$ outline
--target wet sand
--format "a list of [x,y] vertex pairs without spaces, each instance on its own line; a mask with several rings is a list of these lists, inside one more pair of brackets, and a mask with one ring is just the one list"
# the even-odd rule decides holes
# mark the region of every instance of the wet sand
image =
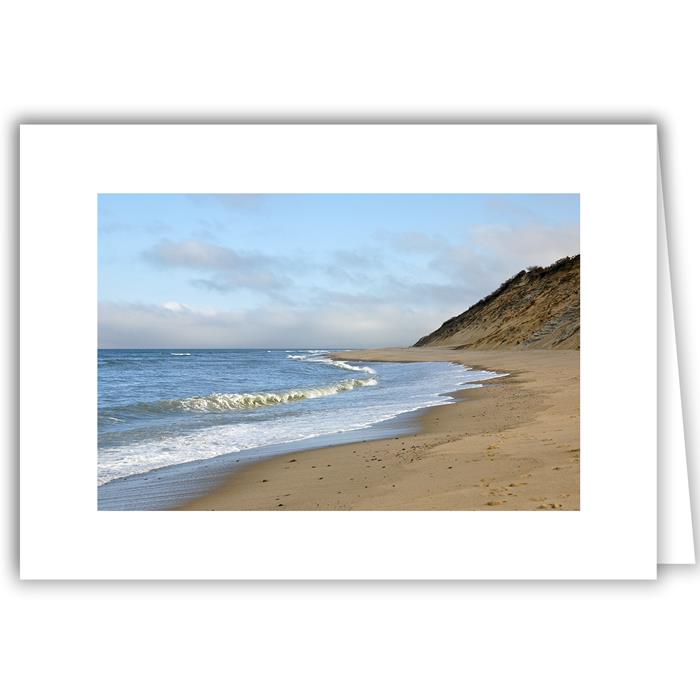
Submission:
[[398,348],[337,353],[339,359],[367,361],[453,361],[472,367],[510,373],[508,377],[492,380],[479,387],[456,392],[459,402],[426,410],[417,420],[417,433],[402,437],[346,444],[286,454],[255,463],[237,472],[214,491],[181,507],[187,510],[579,510],[579,351],[570,350],[504,350],[476,351],[439,348]]

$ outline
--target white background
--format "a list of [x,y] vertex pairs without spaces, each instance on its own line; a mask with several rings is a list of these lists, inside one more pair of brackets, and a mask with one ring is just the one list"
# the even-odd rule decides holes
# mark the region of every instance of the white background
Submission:
[[[11,329],[16,320],[16,186],[17,122],[24,120],[197,119],[201,120],[380,117],[386,119],[659,121],[686,416],[692,496],[697,500],[696,471],[700,369],[690,358],[700,356],[700,328],[694,303],[698,297],[700,121],[694,71],[700,57],[689,3],[433,3],[308,3],[151,3],[19,3],[3,16],[1,48],[6,229],[6,312]],[[697,567],[661,569],[659,582],[600,584],[513,583],[431,584],[21,584],[17,583],[16,412],[15,346],[4,348],[7,444],[6,551],[2,590],[4,684],[12,684],[11,697],[230,697],[379,697],[656,697],[691,698],[698,694],[696,659],[700,606]]]

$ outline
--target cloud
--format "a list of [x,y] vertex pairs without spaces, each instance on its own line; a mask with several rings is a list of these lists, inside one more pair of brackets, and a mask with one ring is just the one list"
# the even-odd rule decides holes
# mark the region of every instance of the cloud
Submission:
[[212,270],[231,269],[245,264],[245,258],[229,248],[200,240],[191,239],[178,242],[167,240],[162,241],[150,249],[144,252],[145,259],[154,264],[165,267],[181,267],[202,270]]
[[375,234],[375,238],[390,245],[396,252],[403,253],[423,255],[428,254],[445,246],[448,243],[444,237],[413,231],[415,232],[380,232]]
[[285,267],[283,259],[256,253],[238,252],[228,247],[219,245],[200,238],[180,241],[164,240],[143,253],[144,258],[153,265],[163,268],[180,268],[213,273],[211,277],[192,279],[192,285],[218,292],[227,292],[242,288],[268,293],[274,293],[291,285],[290,279],[279,272]]
[[358,268],[364,270],[368,268],[375,268],[384,266],[381,259],[381,250],[373,249],[363,249],[362,251],[354,250],[338,250],[333,252],[332,257],[333,265],[344,268]]
[[533,265],[547,265],[562,257],[580,252],[580,234],[578,225],[556,226],[528,225],[520,227],[500,226],[484,226],[476,228],[472,235],[472,241],[480,250],[493,258],[516,263],[522,267]]
[[387,277],[385,287],[386,292],[397,302],[401,302],[412,305],[417,308],[433,307],[444,308],[445,304],[457,304],[463,307],[471,292],[470,287],[462,282],[451,282],[444,283],[420,281]]
[[169,311],[178,312],[189,310],[187,306],[178,302],[173,301],[169,301],[162,304],[162,308]]
[[270,271],[251,269],[241,269],[226,273],[217,274],[208,279],[202,278],[190,280],[193,285],[201,288],[224,293],[241,288],[245,288],[257,291],[273,293],[279,290],[288,288],[291,284],[290,279],[277,273]]
[[552,226],[530,225],[514,227],[493,225],[473,228],[459,243],[449,243],[436,247],[428,265],[433,271],[442,275],[444,284],[452,284],[461,287],[465,292],[470,304],[475,302],[495,289],[504,281],[526,267],[533,265],[546,266],[567,255],[574,255],[580,251],[578,226]]
[[[426,261],[427,267],[447,274],[456,279],[462,278],[466,274],[477,278],[488,277],[492,273],[501,274],[505,270],[517,271],[531,265],[546,265],[566,255],[571,255],[579,252],[579,225],[551,226],[528,222],[517,226],[497,225],[486,225],[473,227],[458,241],[414,231],[376,234],[375,238],[384,242],[399,254],[418,255]],[[518,209],[523,218],[531,218],[531,213],[527,208],[505,199],[494,201],[491,206]]]
[[360,250],[336,250],[328,258],[328,262],[315,265],[309,258],[305,258],[303,267],[308,273],[315,267],[327,277],[335,288],[339,283],[360,288],[371,286],[376,279],[378,273],[384,266],[381,249],[367,248]]
[[[196,272],[190,284],[219,294],[242,288],[261,292],[256,309],[211,310],[193,307],[179,301],[169,301],[164,304],[124,304],[103,302],[99,311],[100,347],[358,347],[411,344],[498,287],[503,281],[528,265],[545,265],[579,250],[578,226],[549,226],[530,223],[518,226],[482,226],[466,231],[461,239],[453,240],[414,232],[383,236],[383,246],[334,251],[316,258],[310,254],[297,260],[235,249],[196,237],[181,241],[164,240],[149,249],[144,257],[153,265],[165,270],[182,269]],[[397,251],[412,251],[399,265],[393,264]],[[281,270],[296,270],[293,283]],[[284,297],[294,283],[294,294]]]
[[500,215],[505,215],[509,220],[528,221],[530,222],[538,220],[538,214],[529,207],[523,204],[515,198],[515,200],[507,196],[499,196],[497,197],[491,197],[486,200],[486,205],[488,209]]
[[386,276],[382,279],[374,278],[372,288],[379,298],[405,303],[428,312],[435,308],[443,309],[444,320],[449,316],[462,311],[495,289],[505,280],[530,265],[547,265],[562,257],[579,253],[579,229],[577,225],[563,226],[550,226],[528,222],[517,226],[494,225],[473,227],[457,240],[415,232],[376,234],[396,253],[410,255],[405,257],[401,275]]
[[230,310],[226,311],[197,310],[185,305],[170,302],[166,305],[126,304],[104,302],[99,305],[98,335],[100,348],[231,347],[350,347],[375,346],[385,344],[408,345],[426,332],[426,320],[431,328],[444,320],[437,313],[427,318],[400,304],[380,303],[369,308],[333,302],[322,308],[310,307],[295,309],[266,305],[249,311]]

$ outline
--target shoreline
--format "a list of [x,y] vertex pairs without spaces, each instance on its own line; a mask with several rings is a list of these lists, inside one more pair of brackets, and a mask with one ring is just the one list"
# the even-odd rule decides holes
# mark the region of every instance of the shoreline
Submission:
[[[368,423],[360,427],[268,444],[197,460],[175,463],[115,478],[97,487],[97,506],[99,511],[145,511],[177,509],[212,492],[234,474],[243,469],[275,457],[351,443],[388,439],[417,432],[420,428],[418,419],[430,408],[459,400],[456,396],[463,388],[473,390],[487,380],[477,377],[469,381],[453,382],[438,393],[433,394],[439,403],[403,409],[391,417]],[[347,351],[339,351],[324,351],[328,356]],[[398,363],[389,362],[386,364],[406,364],[406,359]]]
[[[212,492],[229,478],[240,470],[251,467],[277,456],[293,456],[298,452],[304,452],[358,442],[366,442],[408,435],[418,430],[418,418],[426,411],[434,407],[420,407],[363,428],[311,437],[283,443],[276,443],[204,460],[194,468],[192,462],[168,465],[142,473],[124,476],[98,486],[98,511],[174,510]],[[444,396],[452,396],[455,392],[448,392]]]
[[372,362],[448,361],[510,375],[484,382],[482,388],[466,388],[450,393],[457,402],[428,408],[417,417],[418,430],[403,436],[360,441],[290,452],[251,463],[234,472],[208,494],[181,505],[178,510],[579,510],[579,352],[574,350],[460,350],[441,348],[395,348],[332,353],[336,359]]

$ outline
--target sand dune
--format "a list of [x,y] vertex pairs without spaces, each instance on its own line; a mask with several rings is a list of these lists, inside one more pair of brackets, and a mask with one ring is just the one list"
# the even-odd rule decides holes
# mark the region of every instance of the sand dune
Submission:
[[439,328],[418,341],[415,347],[428,346],[460,347],[464,349],[529,348],[550,349],[580,349],[580,254],[570,258],[564,258],[547,267],[535,267],[524,270],[505,282],[496,290],[457,316],[448,320]]

